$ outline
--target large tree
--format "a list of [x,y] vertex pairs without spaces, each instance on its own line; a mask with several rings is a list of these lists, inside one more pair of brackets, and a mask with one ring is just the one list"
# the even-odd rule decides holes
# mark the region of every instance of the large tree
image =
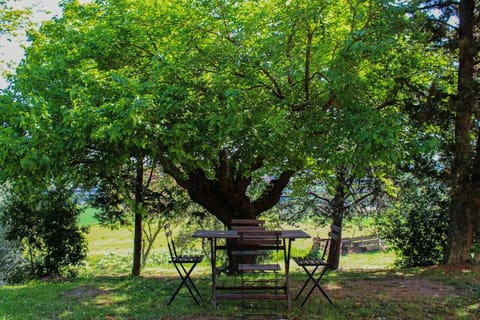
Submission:
[[459,23],[458,34],[458,88],[454,103],[455,119],[455,138],[454,159],[452,169],[452,191],[447,263],[462,263],[470,261],[471,246],[475,235],[480,226],[480,128],[478,124],[480,117],[478,110],[479,106],[479,82],[480,78],[479,69],[480,63],[479,59],[480,45],[480,2],[472,0],[460,0],[458,10]]
[[444,86],[441,79],[424,94],[427,98],[424,104],[424,108],[417,114],[423,114],[422,122],[434,123],[441,128],[440,134],[443,138],[442,153],[448,155],[451,160],[447,161],[451,191],[448,240],[446,256],[446,262],[454,264],[463,263],[470,261],[471,248],[473,240],[480,227],[480,152],[480,133],[478,123],[480,61],[479,57],[480,29],[480,2],[473,0],[450,1],[439,0],[415,2],[414,12],[425,14],[425,29],[431,34],[430,38],[431,46],[441,47],[450,53],[452,69],[456,69],[456,77],[451,79],[452,86]]
[[407,17],[401,7],[387,1],[278,1],[160,1],[103,0],[81,6],[75,1],[64,1],[64,16],[44,24],[40,31],[29,34],[33,42],[16,74],[13,88],[19,103],[13,113],[22,115],[14,120],[23,133],[23,143],[4,153],[5,158],[22,161],[21,170],[40,176],[68,171],[75,182],[85,181],[95,170],[102,170],[113,176],[123,164],[146,157],[158,164],[188,191],[191,198],[228,225],[232,218],[254,218],[275,205],[291,177],[311,158],[331,170],[350,161],[357,161],[359,174],[373,163],[377,165],[401,159],[397,135],[402,129],[402,119],[393,103],[403,89],[394,81],[398,74],[411,74],[419,55],[409,55],[409,51],[395,54],[395,47],[404,48],[409,39],[399,36]]

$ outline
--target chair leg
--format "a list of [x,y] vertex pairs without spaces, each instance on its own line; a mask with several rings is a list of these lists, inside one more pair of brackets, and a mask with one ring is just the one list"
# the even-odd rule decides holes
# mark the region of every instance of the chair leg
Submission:
[[[181,265],[181,267],[184,272],[186,278],[189,282],[197,294],[200,299],[201,297],[201,295],[190,276],[193,270],[196,265],[196,263],[195,262],[187,273],[187,271],[183,265]],[[186,284],[187,286],[189,285],[187,284]]]
[[[310,273],[307,268],[306,266],[302,266],[306,273],[307,273],[308,277],[307,279],[304,283],[302,287],[297,294],[294,299],[295,300],[297,300],[300,296],[303,291],[306,287],[312,278],[310,275]],[[318,269],[319,265],[318,265],[312,270],[311,274],[313,275],[316,271]]]
[[188,282],[190,282],[195,290],[199,296],[200,297],[201,297],[196,287],[190,277],[190,275],[196,265],[196,263],[194,263],[187,272],[183,265],[181,265],[181,268],[185,271],[186,271],[184,276],[181,271],[175,263],[174,265],[175,267],[182,280],[181,282],[171,297],[167,304],[168,305],[170,305],[184,284],[186,286],[190,294],[194,300],[197,305],[199,305],[199,303],[194,293],[190,287]]
[[[301,305],[302,306],[304,305],[313,291],[316,286],[324,296],[329,302],[332,306],[334,304],[333,303],[327,294],[319,284],[320,281],[328,269],[328,267],[324,268],[319,276],[315,281],[314,276],[314,270],[311,274],[304,266],[304,268],[308,274],[309,280],[306,281],[312,280],[314,284],[309,291]],[[313,269],[316,270],[316,269],[317,268]]]

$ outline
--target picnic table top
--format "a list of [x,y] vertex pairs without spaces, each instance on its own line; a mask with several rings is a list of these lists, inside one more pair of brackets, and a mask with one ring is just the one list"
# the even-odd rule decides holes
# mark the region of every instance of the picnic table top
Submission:
[[[239,232],[235,230],[196,230],[192,237],[213,239],[216,238],[233,239],[240,238]],[[281,238],[293,239],[298,238],[310,238],[311,236],[302,230],[277,230],[281,232],[279,236]]]

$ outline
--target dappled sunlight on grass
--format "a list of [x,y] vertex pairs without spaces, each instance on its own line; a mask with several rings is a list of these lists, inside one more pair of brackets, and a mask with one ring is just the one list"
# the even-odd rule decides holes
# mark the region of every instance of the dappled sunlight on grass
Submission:
[[[200,269],[192,275],[204,299],[202,306],[196,306],[186,290],[182,289],[172,305],[167,307],[166,302],[181,280],[171,265],[166,264],[156,269],[152,268],[141,277],[93,275],[83,276],[73,282],[35,282],[24,286],[6,287],[0,289],[0,312],[12,320],[29,319],[127,319],[228,319],[238,313],[238,301],[221,301],[216,311],[212,309],[210,299],[211,291],[209,266]],[[318,319],[414,319],[474,319],[480,316],[479,296],[478,291],[470,291],[462,289],[465,283],[474,278],[476,272],[460,273],[461,277],[451,281],[451,274],[442,274],[439,269],[434,271],[435,279],[430,280],[424,276],[432,274],[430,268],[413,268],[415,269],[341,270],[328,272],[322,281],[322,285],[334,301],[335,306],[331,307],[323,296],[316,289],[304,307],[299,307],[300,301],[294,301],[292,310],[284,313],[289,320]],[[297,292],[307,276],[299,270],[291,273],[291,293]],[[18,304],[26,306],[19,310]],[[478,286],[478,282],[469,286]]]
[[[18,320],[31,319],[87,320],[124,319],[139,319],[209,320],[232,319],[239,313],[239,301],[220,301],[215,311],[211,304],[211,270],[207,259],[196,267],[192,276],[204,300],[199,307],[194,303],[186,289],[182,289],[171,306],[166,306],[168,299],[180,283],[180,279],[173,265],[166,262],[169,258],[162,246],[156,248],[155,255],[139,277],[130,277],[131,257],[127,252],[131,245],[130,235],[126,232],[112,233],[90,236],[97,240],[90,245],[98,244],[89,257],[89,265],[81,271],[78,279],[72,281],[62,280],[46,282],[42,281],[33,282],[25,285],[0,287],[0,319]],[[448,268],[442,266],[421,268],[399,269],[394,266],[395,254],[379,251],[341,256],[340,269],[327,272],[321,283],[334,302],[333,308],[316,288],[304,307],[300,307],[301,300],[293,301],[292,309],[282,314],[290,320],[323,319],[329,320],[372,319],[402,320],[407,319],[480,319],[480,266]],[[306,273],[291,261],[291,292],[294,297],[306,279]],[[116,236],[129,238],[118,242],[125,246],[116,253],[109,251],[104,238]],[[301,247],[300,242],[294,241],[294,246],[299,251],[307,249]],[[305,242],[306,247],[312,242]],[[104,229],[95,229],[99,232]]]

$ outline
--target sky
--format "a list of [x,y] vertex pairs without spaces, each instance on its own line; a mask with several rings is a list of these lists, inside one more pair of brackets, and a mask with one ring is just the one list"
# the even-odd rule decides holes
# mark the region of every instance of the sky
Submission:
[[[61,15],[61,10],[56,0],[9,0],[8,4],[15,8],[25,8],[29,7],[32,8],[32,21],[39,23],[52,18],[52,17]],[[24,52],[21,45],[22,43],[26,44],[25,37],[19,37],[8,40],[12,37],[0,36],[0,59],[3,60],[12,62],[13,66],[17,65],[23,56]],[[0,76],[0,88],[5,88],[7,84],[3,76]],[[2,72],[6,70],[7,66],[2,63],[0,69]]]

